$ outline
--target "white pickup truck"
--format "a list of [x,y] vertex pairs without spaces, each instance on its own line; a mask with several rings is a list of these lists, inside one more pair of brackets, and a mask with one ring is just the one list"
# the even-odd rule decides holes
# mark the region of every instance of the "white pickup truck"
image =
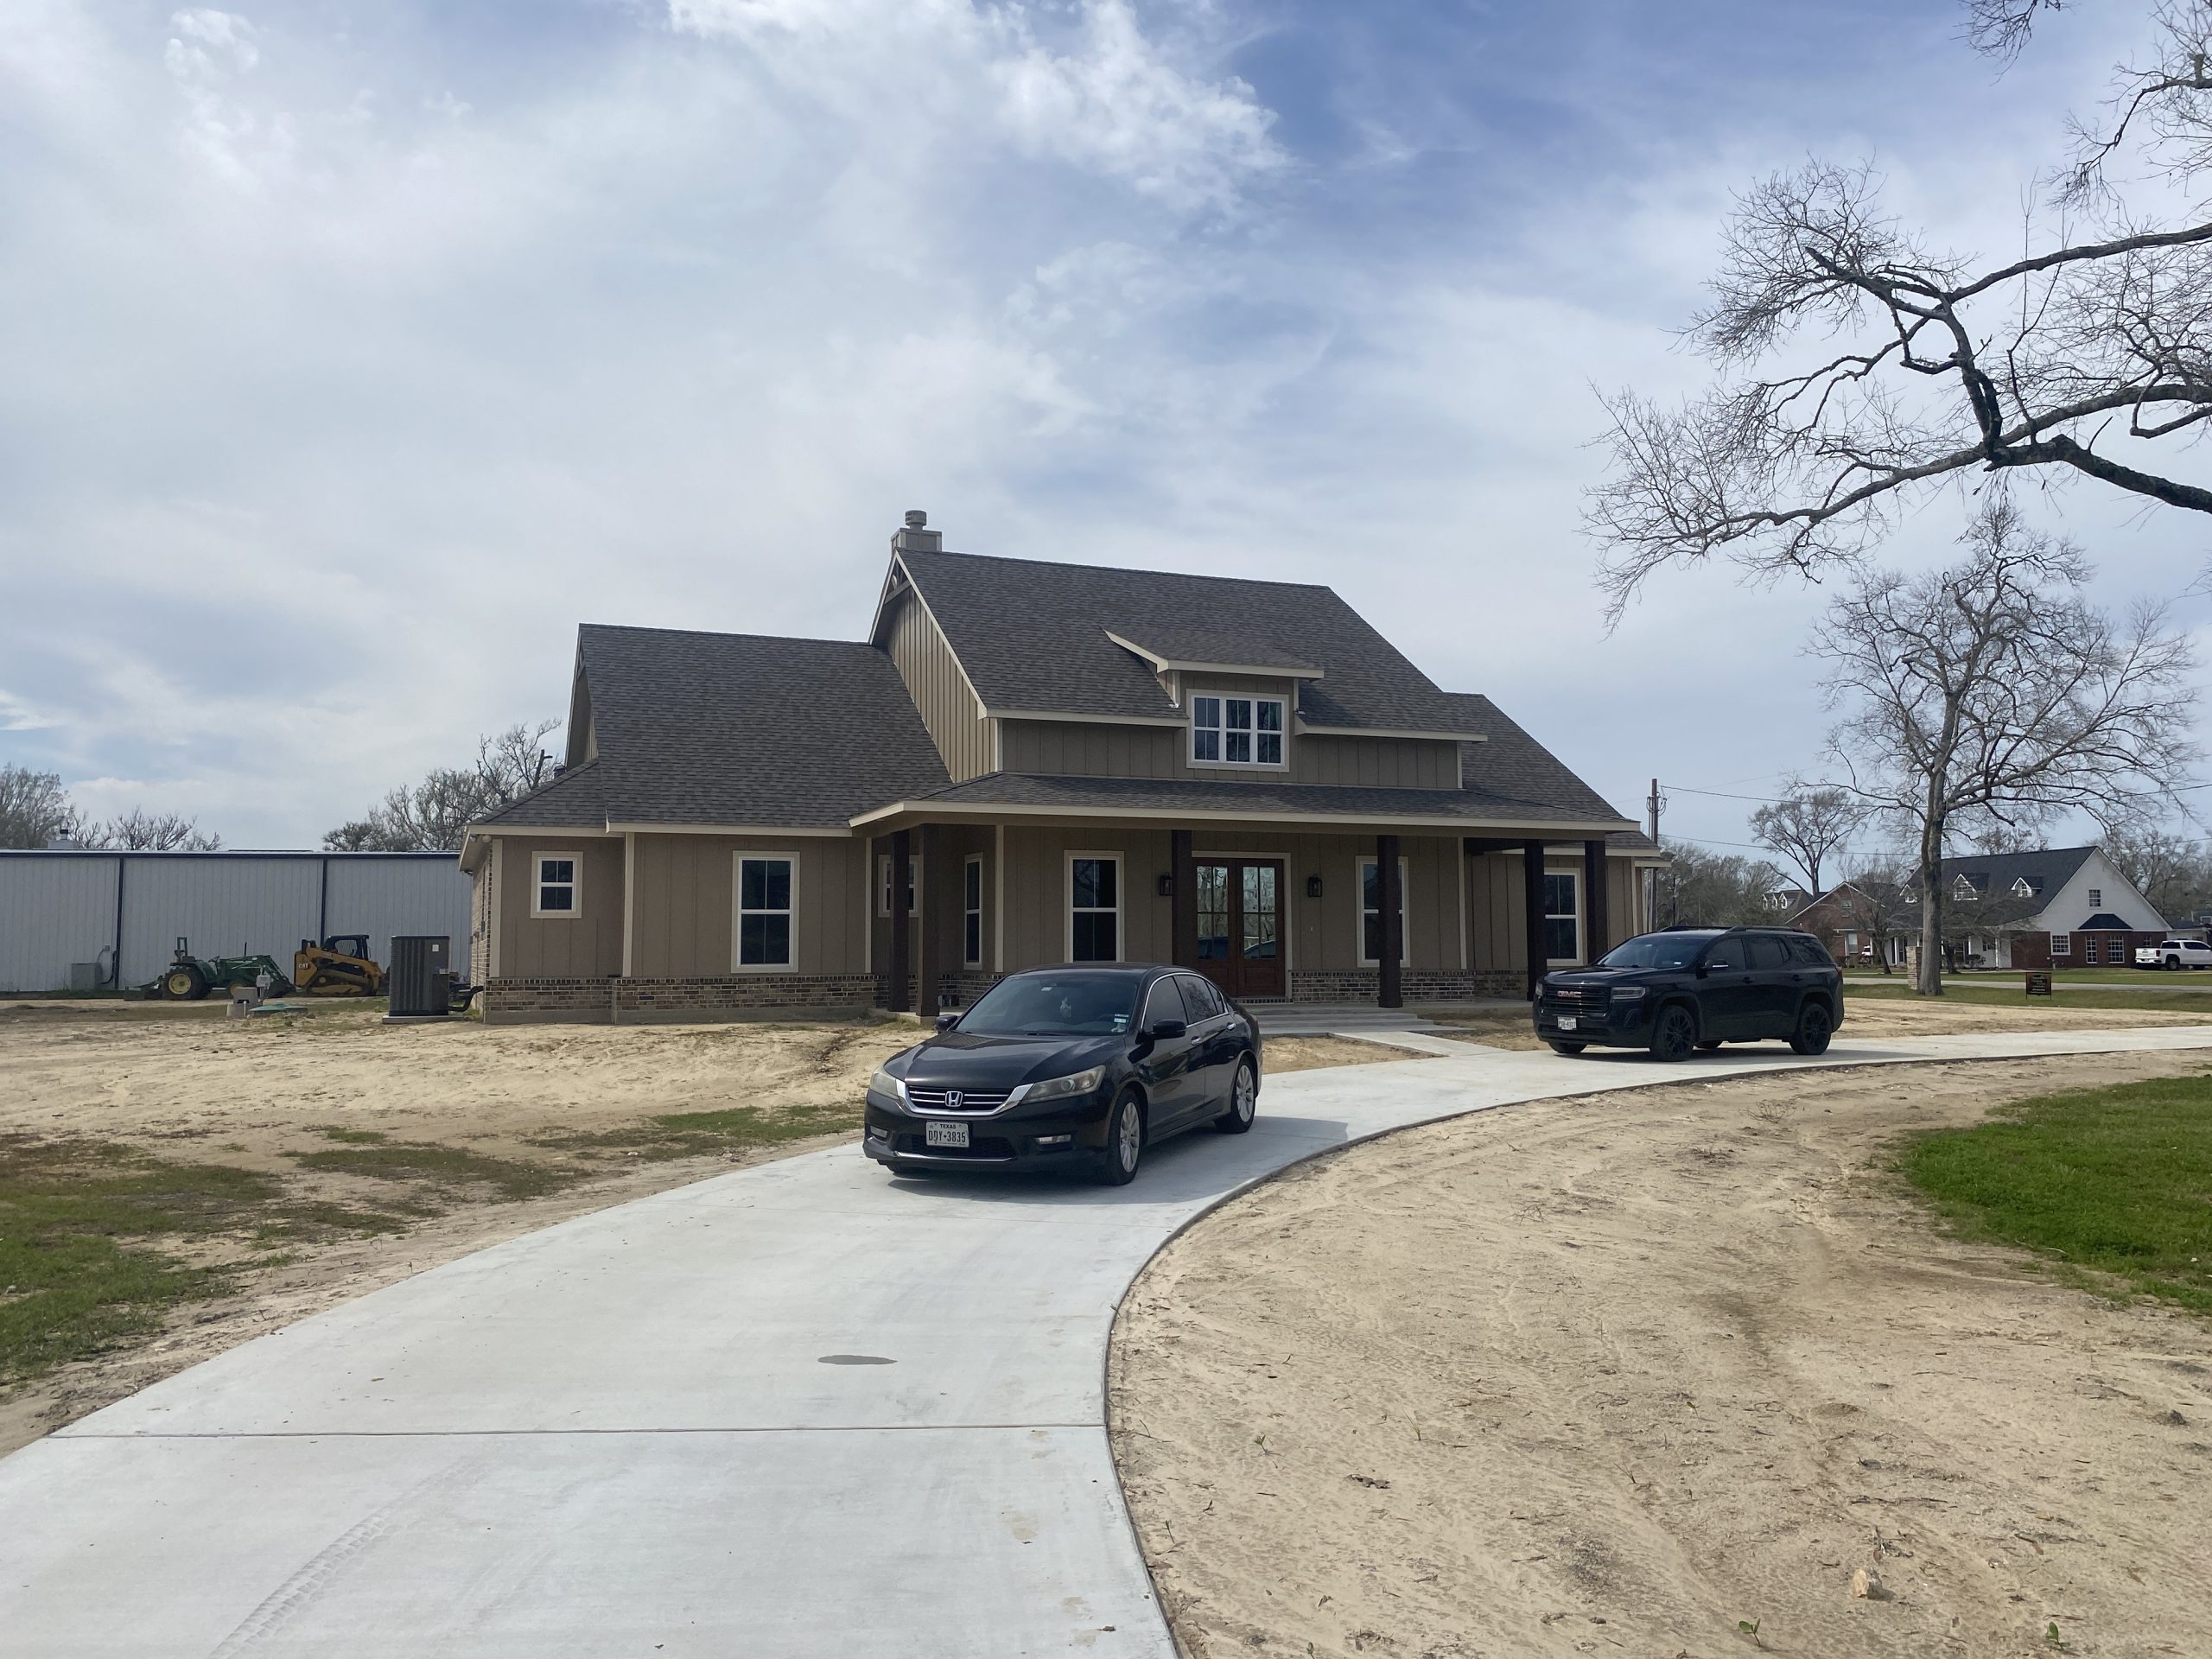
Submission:
[[2133,955],[2136,968],[2177,969],[2185,967],[2194,969],[2212,967],[2212,944],[2196,939],[2168,939],[2155,945],[2138,947]]

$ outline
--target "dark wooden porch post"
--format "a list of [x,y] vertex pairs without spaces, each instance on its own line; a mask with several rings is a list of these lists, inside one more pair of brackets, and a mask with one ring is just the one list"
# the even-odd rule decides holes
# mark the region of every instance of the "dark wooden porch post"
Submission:
[[939,977],[944,941],[943,912],[946,907],[932,893],[938,871],[939,826],[928,823],[918,827],[918,867],[914,883],[921,918],[917,968],[917,1009],[925,1020],[934,1019],[939,1007]]
[[1584,921],[1586,962],[1594,964],[1611,947],[1608,868],[1605,841],[1592,840],[1585,842],[1585,913]]
[[1526,948],[1528,961],[1527,995],[1532,1001],[1537,997],[1541,980],[1547,969],[1544,890],[1545,843],[1538,840],[1522,843]]
[[889,880],[889,960],[887,965],[887,1008],[893,1013],[909,1011],[912,1007],[910,984],[912,968],[910,915],[905,901],[906,886],[905,875],[912,855],[910,831],[901,829],[888,836]]
[[1402,1008],[1402,964],[1403,954],[1403,898],[1400,856],[1400,839],[1396,835],[1378,835],[1376,845],[1382,939],[1380,951],[1378,1007],[1387,1009]]
[[1188,830],[1171,830],[1172,934],[1170,959],[1175,965],[1190,968],[1198,967],[1197,913],[1193,834]]

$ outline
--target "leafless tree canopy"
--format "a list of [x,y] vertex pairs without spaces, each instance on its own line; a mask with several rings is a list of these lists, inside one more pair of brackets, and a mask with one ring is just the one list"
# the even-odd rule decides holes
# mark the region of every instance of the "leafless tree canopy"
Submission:
[[1939,995],[1942,910],[1940,862],[1953,838],[2000,826],[2031,830],[2067,811],[2083,811],[2109,827],[2139,821],[2149,803],[2166,801],[2196,757],[2186,737],[2194,714],[2193,658],[2187,639],[2169,630],[2161,607],[2145,604],[2119,622],[2082,596],[2088,566],[2078,550],[2027,527],[2007,497],[1987,499],[1963,538],[1967,556],[1951,568],[1910,577],[1893,572],[1866,572],[1835,599],[1815,628],[1812,650],[1840,670],[1833,696],[1845,713],[1831,740],[1840,788],[1914,837],[1922,904],[1922,991]]
[[1803,874],[1807,891],[1815,897],[1823,892],[1823,870],[1832,855],[1853,836],[1867,818],[1867,808],[1848,791],[1831,787],[1797,787],[1778,801],[1760,806],[1750,818],[1753,839]]
[[195,820],[181,814],[156,812],[136,807],[123,815],[83,831],[79,837],[83,844],[92,848],[161,851],[211,851],[221,849],[220,836],[200,830]]
[[322,844],[330,850],[458,851],[467,828],[551,780],[555,763],[542,742],[562,722],[548,719],[531,725],[518,724],[494,736],[480,737],[476,760],[471,766],[433,769],[419,784],[395,788],[363,817],[326,832]]
[[2154,826],[2126,830],[2105,841],[2105,852],[2171,925],[2185,925],[2212,907],[2212,846]]
[[38,772],[13,763],[0,766],[0,848],[43,849],[54,837],[73,837],[82,828],[81,819],[56,773]]
[[[2212,410],[2212,0],[2163,0],[2150,14],[2159,50],[2150,64],[2122,69],[2101,118],[2074,126],[2071,156],[2039,181],[2046,206],[2029,224],[2024,256],[1993,263],[1955,253],[1888,213],[1872,168],[1819,160],[1757,183],[1738,199],[1708,304],[1688,334],[1718,372],[1705,394],[1677,406],[1625,391],[1607,399],[1612,467],[1587,501],[1586,524],[1601,547],[1601,577],[1614,619],[1647,577],[1662,567],[1724,554],[1753,574],[1816,573],[1866,552],[1916,497],[1948,480],[2024,467],[2080,479],[2189,511],[2212,513],[2212,491],[2181,475],[2184,455]],[[2033,0],[1969,0],[1969,38],[1999,58],[2021,49],[2045,4]],[[2177,212],[2130,207],[2129,191],[2183,204]]]

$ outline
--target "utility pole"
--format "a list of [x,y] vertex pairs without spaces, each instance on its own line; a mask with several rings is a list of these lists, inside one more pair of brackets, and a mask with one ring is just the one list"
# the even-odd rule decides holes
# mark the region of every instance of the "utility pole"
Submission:
[[[1650,791],[1647,800],[1649,834],[1655,846],[1658,844],[1659,822],[1662,804],[1658,779],[1650,779]],[[1647,872],[1645,918],[1647,927],[1656,927],[1659,873],[1656,868]]]

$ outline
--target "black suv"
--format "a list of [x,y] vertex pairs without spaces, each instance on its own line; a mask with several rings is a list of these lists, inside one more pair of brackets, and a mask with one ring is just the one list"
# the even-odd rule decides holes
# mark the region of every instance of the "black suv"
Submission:
[[1714,1049],[1727,1042],[1784,1039],[1799,1055],[1821,1054],[1843,1017],[1842,973],[1815,938],[1796,931],[1685,928],[1639,936],[1615,948],[1592,968],[1550,973],[1542,980],[1534,1014],[1537,1034],[1561,1054],[1578,1054],[1589,1046],[1647,1048],[1657,1059],[1681,1060],[1695,1049]]

